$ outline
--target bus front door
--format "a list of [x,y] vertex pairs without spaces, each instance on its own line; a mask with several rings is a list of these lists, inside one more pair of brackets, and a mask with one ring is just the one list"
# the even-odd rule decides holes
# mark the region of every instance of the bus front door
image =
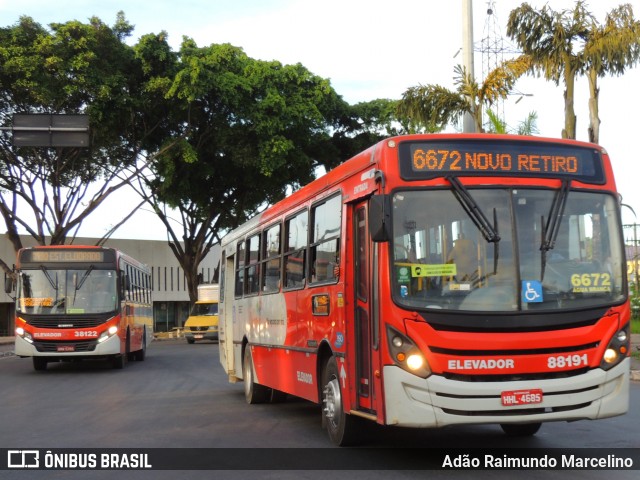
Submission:
[[375,414],[375,393],[372,371],[372,350],[373,346],[371,320],[371,244],[367,222],[367,206],[366,201],[355,205],[353,216],[354,240],[353,250],[354,258],[354,280],[353,284],[354,292],[354,333],[355,342],[357,407],[360,411],[370,414]]
[[[219,340],[219,347],[221,350],[221,358],[224,358],[226,370],[230,379],[236,378],[236,363],[234,355],[234,340],[235,336],[233,320],[234,312],[233,299],[235,295],[235,277],[234,254],[226,258],[222,257],[222,261],[225,262],[222,274],[224,277],[224,293],[225,297],[222,303],[224,307],[219,318],[219,322],[222,323],[222,331]],[[238,364],[241,369],[241,362]]]

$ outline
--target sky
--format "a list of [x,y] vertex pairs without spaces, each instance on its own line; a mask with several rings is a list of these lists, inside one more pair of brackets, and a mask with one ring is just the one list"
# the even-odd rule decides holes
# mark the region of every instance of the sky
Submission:
[[[135,28],[129,41],[133,44],[144,34],[166,31],[173,50],[178,51],[183,37],[191,37],[200,47],[216,43],[228,43],[242,48],[251,57],[263,60],[277,60],[284,64],[300,63],[316,75],[330,79],[334,90],[351,104],[382,98],[399,99],[407,88],[420,84],[438,84],[454,90],[454,67],[462,62],[462,0],[325,0],[321,2],[306,0],[183,0],[179,2],[160,0],[56,0],[0,0],[0,26],[11,26],[26,14],[42,25],[73,20],[85,21],[94,16],[113,26],[118,11],[123,11],[126,18]],[[618,189],[626,203],[640,216],[640,169],[636,165],[640,160],[640,150],[636,142],[640,104],[640,67],[634,67],[621,76],[600,79],[600,141],[612,158]],[[563,87],[528,75],[517,82],[515,93],[504,102],[505,120],[514,127],[531,112],[537,112],[539,136],[560,137],[564,122]],[[481,52],[483,39],[504,37],[507,59],[515,48],[506,37],[506,24],[510,11],[523,3],[517,0],[473,0],[474,58],[476,79],[481,80],[488,57]],[[79,232],[81,236],[101,236],[122,218],[117,216],[122,204],[137,203],[135,196],[121,193],[99,208],[94,219],[85,223]],[[166,230],[152,212],[143,210],[113,235],[118,238],[166,239]],[[587,79],[578,78],[576,85],[577,140],[587,140],[588,112]],[[608,11],[622,3],[631,3],[636,17],[640,19],[640,0],[590,0],[586,5],[601,23]],[[573,8],[575,0],[555,0],[549,4],[556,11]],[[629,209],[623,208],[623,222],[628,224],[640,222]],[[529,4],[539,10],[548,0],[529,0]],[[487,12],[491,2],[492,14]]]

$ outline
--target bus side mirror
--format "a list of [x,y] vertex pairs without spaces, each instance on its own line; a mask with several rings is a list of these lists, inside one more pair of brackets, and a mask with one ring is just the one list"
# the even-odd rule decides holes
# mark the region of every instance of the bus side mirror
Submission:
[[392,237],[390,217],[391,209],[391,199],[389,195],[381,195],[373,195],[369,201],[369,209],[368,213],[369,217],[369,229],[372,241],[377,242],[388,242]]
[[14,291],[15,284],[14,279],[12,275],[7,275],[5,272],[5,291],[8,295]]

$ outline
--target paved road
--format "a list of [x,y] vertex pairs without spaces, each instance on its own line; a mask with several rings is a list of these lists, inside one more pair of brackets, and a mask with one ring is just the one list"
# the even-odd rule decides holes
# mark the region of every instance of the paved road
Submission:
[[[0,448],[76,448],[106,449],[111,448],[235,448],[247,450],[228,450],[230,455],[260,453],[252,448],[303,449],[309,450],[278,450],[275,457],[290,465],[292,454],[317,466],[318,456],[327,461],[327,469],[333,461],[340,466],[346,457],[371,464],[373,470],[347,472],[347,478],[376,479],[401,478],[513,478],[513,472],[387,471],[383,469],[398,463],[409,448],[507,448],[516,447],[541,449],[560,448],[640,448],[640,383],[632,383],[632,412],[622,417],[593,422],[546,424],[535,437],[515,440],[504,436],[498,426],[451,428],[429,431],[385,428],[374,428],[369,431],[367,447],[384,448],[376,451],[336,449],[330,445],[326,433],[321,429],[319,407],[305,401],[290,399],[282,404],[249,406],[244,401],[242,385],[228,383],[218,363],[218,345],[211,343],[188,345],[183,339],[152,343],[145,362],[132,362],[119,372],[100,362],[49,365],[47,372],[34,372],[30,360],[0,355],[0,376],[3,385],[0,394]],[[602,478],[606,472],[520,471],[517,478],[581,478]],[[337,472],[296,470],[253,472],[260,478],[325,478]],[[41,478],[114,478],[114,472],[28,472]],[[248,471],[186,471],[179,474],[178,478],[248,478]],[[117,472],[117,478],[176,479],[176,472],[155,471],[151,472]],[[638,471],[607,473],[608,478],[637,478]],[[34,478],[23,472],[0,472],[2,478]]]

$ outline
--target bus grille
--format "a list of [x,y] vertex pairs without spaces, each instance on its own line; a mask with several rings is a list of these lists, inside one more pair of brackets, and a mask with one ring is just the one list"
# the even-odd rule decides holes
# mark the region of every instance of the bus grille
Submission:
[[96,327],[102,324],[108,319],[103,316],[97,317],[88,317],[84,316],[79,318],[61,317],[39,317],[26,320],[28,324],[38,328],[60,329],[83,328],[87,328]]
[[507,374],[489,375],[475,374],[471,375],[465,374],[457,374],[446,372],[442,375],[447,379],[465,382],[505,382],[520,381],[543,380],[547,380],[565,378],[581,375],[587,372],[590,368],[582,368],[580,369],[557,372],[524,373],[516,374]]
[[70,342],[37,341],[33,344],[38,352],[44,352],[49,353],[54,352],[58,352],[58,347],[66,345],[73,346],[74,348],[74,353],[79,352],[90,352],[94,351],[97,345],[97,341]]
[[443,410],[446,414],[471,417],[478,416],[500,416],[505,417],[517,415],[532,415],[547,414],[561,412],[566,412],[586,408],[590,406],[592,402],[587,402],[585,403],[558,407],[542,408],[528,408],[506,411],[507,410],[479,411],[465,411],[443,408]]

